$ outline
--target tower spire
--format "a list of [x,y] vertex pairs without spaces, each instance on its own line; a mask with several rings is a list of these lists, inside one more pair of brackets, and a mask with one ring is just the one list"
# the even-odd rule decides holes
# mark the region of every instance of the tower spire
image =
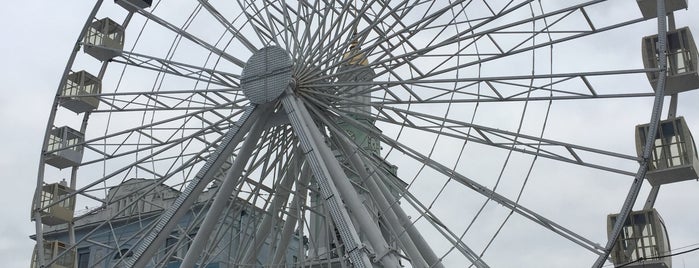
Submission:
[[[360,53],[361,47],[359,40],[358,31],[358,26],[359,20],[355,19],[352,26],[352,34],[350,37],[351,42],[350,43],[348,51],[344,53],[343,58],[347,65],[357,65],[366,66],[368,65],[368,61],[364,53]],[[357,1],[355,0],[352,7],[357,17],[359,16],[359,12],[357,8]]]

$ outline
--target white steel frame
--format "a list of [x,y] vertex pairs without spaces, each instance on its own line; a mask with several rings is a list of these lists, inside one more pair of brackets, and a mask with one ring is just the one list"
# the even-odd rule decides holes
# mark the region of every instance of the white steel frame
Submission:
[[[395,5],[382,0],[297,2],[295,7],[283,1],[236,1],[242,10],[232,19],[211,1],[199,0],[194,13],[208,14],[225,29],[225,35],[248,54],[270,44],[285,47],[299,69],[279,100],[257,105],[246,102],[236,70],[245,67],[246,61],[228,47],[195,35],[189,29],[192,18],[179,27],[154,11],[134,6],[122,22],[124,29],[135,16],[176,35],[171,50],[185,40],[209,53],[213,60],[204,64],[191,64],[176,59],[174,52],[162,57],[127,49],[111,61],[100,63],[98,79],[104,79],[111,64],[155,73],[160,84],[168,77],[190,81],[202,86],[180,90],[108,91],[89,95],[102,101],[98,109],[81,115],[81,133],[88,133],[82,146],[93,155],[69,170],[73,196],[102,204],[92,212],[119,200],[108,200],[98,194],[119,181],[118,177],[136,170],[182,191],[179,197],[153,223],[128,239],[135,244],[132,258],[118,261],[134,268],[149,265],[178,223],[212,182],[218,185],[215,198],[204,202],[204,212],[196,215],[197,235],[189,240],[182,236],[176,247],[192,242],[182,261],[183,267],[202,266],[215,259],[214,244],[227,242],[216,235],[220,232],[219,218],[240,212],[231,210],[231,197],[239,197],[267,212],[258,226],[245,226],[257,235],[250,241],[240,238],[248,247],[233,260],[243,264],[255,262],[267,235],[279,243],[266,266],[280,265],[292,234],[309,235],[307,218],[321,211],[307,204],[306,194],[316,191],[325,200],[326,218],[336,229],[347,261],[357,267],[399,267],[403,261],[414,267],[444,267],[443,259],[454,251],[476,267],[488,267],[484,254],[500,230],[483,249],[474,250],[458,231],[452,230],[410,188],[402,191],[397,199],[393,192],[397,178],[385,171],[376,157],[367,153],[338,127],[334,120],[339,118],[356,128],[378,138],[382,144],[412,160],[487,199],[474,221],[489,201],[572,242],[598,257],[592,267],[603,267],[624,222],[619,220],[604,246],[522,205],[519,198],[508,197],[438,160],[433,155],[407,145],[399,134],[410,129],[494,148],[634,178],[618,218],[627,218],[643,184],[653,136],[649,134],[642,157],[555,140],[512,130],[505,130],[418,109],[412,106],[466,104],[647,98],[654,96],[649,133],[655,133],[663,105],[667,58],[660,56],[659,69],[634,69],[522,75],[480,76],[480,65],[642,22],[645,18],[625,19],[601,26],[586,12],[607,1],[594,0],[510,21],[503,19],[520,11],[533,9],[535,1],[513,1],[497,10],[488,5],[491,14],[472,20],[467,17],[468,1],[450,1],[438,7],[424,7],[432,1],[403,1]],[[659,73],[655,92],[620,93],[595,87],[589,80],[601,77],[645,74],[649,72]],[[377,78],[366,82],[338,82],[333,80],[348,60],[340,58],[352,42],[363,44],[358,52],[367,55]],[[100,134],[88,132],[88,122],[120,113],[142,113],[142,124]],[[388,135],[345,113],[345,106],[370,105],[374,123],[400,126],[398,136]],[[416,226],[419,219],[450,243],[447,253],[434,250],[429,237],[423,236]],[[583,16],[587,22],[583,30],[568,31],[562,38],[550,29],[570,16]],[[104,163],[122,163],[122,168],[106,171],[91,182],[79,181],[78,174]],[[663,1],[658,1],[658,30],[660,55],[665,54],[666,15]],[[331,90],[343,87],[366,87],[372,103],[358,103],[350,94]],[[418,46],[412,40],[436,28],[447,32],[452,28],[462,29],[443,39],[442,33]],[[496,51],[474,55],[466,48],[481,39],[490,39]],[[636,172],[593,161],[597,157],[640,164]],[[32,208],[38,246],[45,240],[40,206]],[[80,35],[58,87],[60,91],[83,46]],[[38,197],[47,178],[43,156],[47,149],[44,142],[34,199]],[[71,246],[88,242],[97,228],[76,240],[73,222],[67,225]],[[498,42],[494,35],[523,34],[530,36],[519,43]],[[59,116],[61,97],[55,98],[45,136]],[[382,215],[379,223],[360,191],[367,192]],[[103,6],[98,0],[82,30],[84,34]],[[566,90],[563,85],[573,82],[584,85],[584,91]],[[410,18],[412,8],[428,10],[421,18]],[[645,207],[652,207],[659,189],[653,188]],[[461,69],[478,68],[476,76],[460,75]],[[545,27],[523,30],[519,27],[542,22]],[[360,185],[349,178],[351,171],[364,180]],[[170,168],[155,169],[157,163],[170,161]],[[41,249],[37,257],[39,267],[46,264]],[[380,225],[387,225],[390,233],[388,241]],[[433,66],[417,66],[426,57]],[[153,133],[163,130],[171,133],[163,138]],[[169,112],[178,112],[158,119],[155,114]],[[178,185],[172,181],[181,174],[186,174]],[[441,48],[460,49],[445,55]],[[113,218],[100,223],[98,227],[108,226]],[[231,68],[219,68],[219,62],[226,62]],[[181,155],[170,156],[171,151],[181,149]],[[452,14],[453,20],[436,23]],[[533,41],[539,36],[547,36],[543,42]],[[337,152],[344,156],[344,162],[335,158]],[[391,240],[397,241],[399,248],[389,246]],[[137,156],[124,163],[123,156]]]

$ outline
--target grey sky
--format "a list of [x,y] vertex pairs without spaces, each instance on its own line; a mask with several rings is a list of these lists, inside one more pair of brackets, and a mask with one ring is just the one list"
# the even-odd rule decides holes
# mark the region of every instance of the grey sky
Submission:
[[0,190],[0,200],[4,204],[2,210],[5,218],[0,225],[0,255],[4,266],[13,268],[28,267],[33,249],[33,241],[27,237],[35,231],[33,225],[29,220],[29,211],[36,182],[38,159],[49,110],[61,75],[74,42],[92,5],[81,1],[57,2],[53,1],[7,3],[0,11],[0,34],[3,38],[0,47],[2,62],[1,80],[5,81],[2,91],[6,94],[0,101],[0,121],[3,125],[0,139],[4,141],[0,155],[0,174],[4,185]]
[[[33,223],[29,221],[29,210],[36,183],[36,173],[43,134],[57,85],[77,36],[92,6],[91,1],[20,1],[0,8],[0,53],[1,79],[5,96],[0,99],[0,140],[4,141],[0,155],[0,174],[4,185],[0,189],[0,199],[6,219],[0,222],[0,256],[6,268],[28,267],[34,242],[27,237],[35,232]],[[606,228],[604,215],[617,212],[630,182],[627,176],[612,182],[598,172],[582,168],[566,167],[536,170],[537,176],[544,179],[531,181],[522,203],[599,243],[604,243]],[[555,105],[555,113],[551,115],[550,137],[566,141],[633,154],[633,126],[649,118],[650,112],[647,100],[633,100],[620,105],[613,101],[601,101],[593,104],[581,102],[567,102]],[[697,208],[699,201],[699,182],[690,181],[662,187],[656,207],[666,221],[672,247],[699,246],[699,215]],[[513,241],[498,239],[494,250],[517,252],[524,247],[537,248],[538,255],[528,255],[526,263],[544,262],[540,267],[589,267],[588,263],[569,263],[574,260],[591,258],[579,258],[580,251],[569,243],[544,235],[541,243],[517,231],[527,232],[532,224],[515,219],[506,228],[505,236]],[[651,21],[632,27],[633,45],[628,53],[611,54],[604,51],[610,47],[599,46],[594,40],[579,42],[580,50],[592,54],[587,61],[581,61],[574,48],[562,48],[556,51],[557,63],[561,70],[585,70],[584,66],[591,70],[612,69],[616,66],[599,68],[600,59],[609,59],[623,67],[623,60],[630,58],[639,63],[637,48],[641,37],[656,30]],[[678,114],[685,116],[695,136],[699,136],[699,107],[695,104],[699,97],[699,91],[681,94]],[[689,16],[697,12],[697,7],[690,6],[690,11],[683,11],[677,18],[677,26],[690,26],[699,36],[699,18]],[[699,251],[673,258],[674,267],[699,267]],[[639,13],[634,9],[609,11],[609,15]],[[498,110],[502,107],[484,105],[480,114]],[[469,214],[483,201],[474,196],[475,204],[466,206]],[[601,216],[581,220],[576,217],[578,213]],[[648,87],[645,81],[628,81],[630,85]],[[503,186],[503,191],[515,192],[517,185]],[[516,265],[499,258],[493,262],[502,265]],[[649,187],[645,184],[639,200],[644,200]],[[451,194],[455,196],[473,194],[455,190]],[[547,242],[563,245],[551,249]],[[600,139],[607,133],[610,140]],[[492,226],[481,226],[492,232]],[[618,39],[619,45],[624,44],[624,39]],[[474,159],[474,167],[478,166],[478,159]],[[558,165],[541,160],[552,166]],[[511,71],[503,68],[502,72]]]

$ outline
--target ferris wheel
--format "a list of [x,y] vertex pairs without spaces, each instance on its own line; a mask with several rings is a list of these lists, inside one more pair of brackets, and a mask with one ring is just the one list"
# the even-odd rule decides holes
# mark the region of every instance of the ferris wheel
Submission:
[[[121,0],[97,1],[84,26],[62,76],[47,125],[31,216],[36,225],[34,267],[495,267],[534,264],[561,252],[579,259],[551,260],[553,267],[572,262],[598,267],[605,265],[671,267],[670,246],[664,222],[653,206],[661,185],[696,179],[699,161],[688,121],[676,104],[684,92],[699,88],[696,47],[689,28],[675,26],[675,15],[685,12],[687,1],[451,1],[387,1],[365,0],[329,1],[173,1]],[[652,188],[641,208],[634,209],[644,184]]]

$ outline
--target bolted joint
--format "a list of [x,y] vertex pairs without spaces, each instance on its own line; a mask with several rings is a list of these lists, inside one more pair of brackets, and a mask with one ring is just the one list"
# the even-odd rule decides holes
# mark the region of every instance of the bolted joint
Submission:
[[390,254],[394,254],[399,255],[398,252],[398,251],[391,247],[387,247],[379,253],[375,254],[373,254],[374,258],[371,260],[376,263],[380,263],[383,258]]

